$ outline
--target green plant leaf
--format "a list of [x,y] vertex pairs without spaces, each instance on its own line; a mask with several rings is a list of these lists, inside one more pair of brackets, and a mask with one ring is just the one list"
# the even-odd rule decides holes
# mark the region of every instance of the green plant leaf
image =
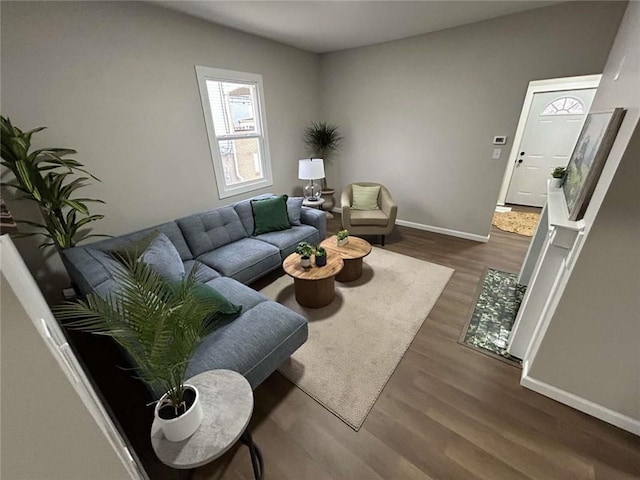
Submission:
[[[90,215],[86,202],[105,203],[96,199],[70,199],[71,193],[86,185],[90,178],[100,181],[84,169],[82,164],[76,160],[64,156],[76,154],[75,150],[67,148],[43,148],[30,151],[31,137],[45,127],[41,127],[25,132],[11,124],[10,119],[2,116],[0,120],[2,165],[8,168],[16,179],[9,182],[3,182],[3,186],[13,188],[22,194],[16,199],[25,199],[37,202],[43,217],[44,223],[23,221],[39,231],[29,234],[38,234],[51,239],[59,248],[68,248],[76,243],[78,237],[87,239],[87,233],[78,231],[81,227],[104,217]],[[74,179],[65,185],[65,181],[80,172],[88,175]],[[42,247],[50,246],[50,242],[45,242]],[[78,214],[84,215],[80,219]]]
[[124,265],[114,275],[120,286],[118,292],[105,298],[89,294],[85,300],[66,304],[54,309],[59,319],[68,320],[67,326],[94,333],[113,337],[129,354],[136,364],[135,373],[159,394],[170,391],[173,404],[179,403],[189,360],[202,340],[217,327],[204,321],[220,307],[216,302],[205,300],[195,294],[196,274],[192,271],[178,289],[173,288],[147,265],[136,259],[125,259]]

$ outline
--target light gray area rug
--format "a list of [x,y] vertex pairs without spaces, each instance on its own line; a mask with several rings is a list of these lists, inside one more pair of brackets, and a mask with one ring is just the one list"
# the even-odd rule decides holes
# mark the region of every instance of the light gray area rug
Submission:
[[293,279],[285,275],[261,290],[264,295],[300,313],[309,320],[309,339],[279,370],[288,379],[355,430],[359,430],[373,405],[453,274],[452,269],[374,247],[370,255],[364,259],[363,276],[355,282],[345,283],[336,282],[336,298],[329,306],[319,309],[309,309],[301,306],[295,301]]

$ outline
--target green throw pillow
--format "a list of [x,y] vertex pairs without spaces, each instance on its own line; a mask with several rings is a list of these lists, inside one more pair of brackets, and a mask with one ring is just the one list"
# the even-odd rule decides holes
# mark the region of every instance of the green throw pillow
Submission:
[[254,221],[254,236],[270,232],[283,230],[291,228],[287,208],[287,194],[264,199],[257,199],[251,200],[251,204]]
[[[228,301],[225,297],[212,287],[202,283],[199,283],[194,286],[194,293],[195,297],[201,300],[205,300],[217,303],[219,306],[217,312],[213,313],[207,320],[209,322],[221,320],[228,316],[236,315],[240,313],[242,309],[242,306],[236,305]],[[182,284],[182,281],[173,281],[169,283],[176,292]]]
[[375,210],[379,209],[378,202],[377,203],[380,190],[380,186],[364,186],[353,184],[352,187],[352,204],[351,208],[355,210]]

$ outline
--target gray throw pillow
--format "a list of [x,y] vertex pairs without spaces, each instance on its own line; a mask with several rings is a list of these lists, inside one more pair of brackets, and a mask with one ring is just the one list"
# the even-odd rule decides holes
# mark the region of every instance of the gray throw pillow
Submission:
[[302,205],[304,198],[302,197],[289,197],[287,200],[287,210],[289,221],[292,226],[297,226],[301,225],[301,213]]
[[117,271],[122,271],[123,267],[119,260],[128,255],[136,255],[142,250],[141,259],[146,263],[159,275],[168,280],[173,280],[182,279],[185,274],[185,269],[181,258],[175,247],[165,234],[158,232],[153,233],[136,242],[131,242],[116,249],[107,252],[91,248],[87,248],[87,252],[105,268],[111,278],[114,278]]
[[159,275],[168,280],[179,280],[184,278],[185,274],[185,268],[179,253],[173,244],[165,234],[160,233],[148,246],[142,255],[141,259],[146,263]]

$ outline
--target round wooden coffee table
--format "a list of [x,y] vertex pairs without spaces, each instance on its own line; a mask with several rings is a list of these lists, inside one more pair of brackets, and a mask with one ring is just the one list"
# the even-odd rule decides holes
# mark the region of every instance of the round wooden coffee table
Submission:
[[283,268],[286,273],[294,279],[295,296],[296,300],[300,305],[311,308],[320,308],[329,305],[333,300],[335,296],[335,276],[343,269],[344,263],[342,258],[338,255],[327,255],[327,265],[320,267],[314,266],[307,268],[303,268],[300,264],[300,255],[296,253],[292,253],[283,261]]
[[339,255],[344,261],[344,267],[340,273],[336,276],[336,280],[343,282],[348,282],[356,280],[360,278],[362,274],[363,258],[371,252],[372,246],[365,240],[359,237],[349,236],[349,240],[347,244],[342,246],[337,246],[337,238],[335,235],[324,240],[320,245],[328,251],[332,256]]

